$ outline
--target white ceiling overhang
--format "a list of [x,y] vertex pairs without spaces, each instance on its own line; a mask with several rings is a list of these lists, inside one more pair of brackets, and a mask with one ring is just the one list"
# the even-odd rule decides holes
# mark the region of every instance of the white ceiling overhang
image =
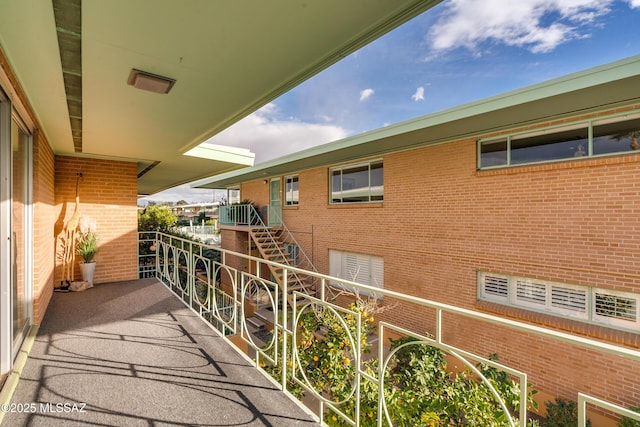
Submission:
[[[440,1],[400,0],[245,1],[175,0],[60,0],[44,1],[4,0],[0,3],[0,45],[26,94],[44,133],[56,154],[119,159],[138,163],[140,172],[138,184],[140,194],[149,194],[203,177],[228,172],[253,163],[251,153],[208,150],[202,159],[197,151],[184,155],[204,141],[354,51],[435,5]],[[126,84],[132,68],[175,79],[176,83],[168,94],[145,92]],[[65,60],[76,55],[76,67],[70,70]],[[78,29],[66,24],[64,20],[76,17]],[[82,51],[73,52],[74,37],[78,39]],[[74,107],[74,96],[80,97],[81,107]],[[68,87],[75,87],[79,91],[70,97]]]

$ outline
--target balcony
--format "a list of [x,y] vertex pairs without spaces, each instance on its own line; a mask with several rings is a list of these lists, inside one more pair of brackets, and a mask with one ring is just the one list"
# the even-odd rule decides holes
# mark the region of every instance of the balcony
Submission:
[[282,225],[282,206],[264,206],[258,211],[254,205],[247,203],[230,205],[220,206],[219,211],[219,221],[222,226],[243,227],[249,227],[258,225],[267,226],[278,226]]
[[313,425],[312,416],[279,390],[276,385],[252,366],[251,362],[189,309],[156,278],[135,281],[104,284],[80,293],[55,293],[43,322],[38,332],[12,401],[15,412],[5,413],[3,425],[98,425],[123,426],[146,425]]
[[[477,354],[456,340],[456,327],[477,328],[484,333],[510,336],[523,332],[543,346],[561,344],[600,360],[640,367],[640,351],[600,342],[439,303],[366,286],[309,271],[297,272],[315,276],[318,286],[314,295],[299,291],[289,292],[286,278],[281,285],[267,278],[269,261],[158,233],[140,235],[140,273],[142,280],[99,285],[85,292],[55,295],[37,335],[10,408],[22,413],[6,413],[5,425],[84,423],[98,425],[174,424],[183,425],[219,424],[302,425],[323,421],[329,425],[415,425],[418,415],[426,426],[439,414],[414,415],[408,422],[403,413],[418,402],[399,402],[398,393],[412,392],[415,397],[425,390],[423,382],[394,384],[395,370],[407,354],[440,352],[448,360],[447,384],[461,378],[465,380],[464,396],[485,399],[479,406],[490,407],[499,425],[526,426],[530,372],[508,366],[486,355]],[[599,398],[601,391],[593,387],[577,394],[580,427],[585,425],[587,411],[628,416],[640,421],[640,415]],[[386,320],[382,307],[393,301],[424,313],[428,332],[418,334]],[[503,374],[517,385],[516,402],[506,402],[496,380]],[[551,353],[545,363],[568,376],[575,367]],[[475,412],[467,401],[456,412],[468,422]],[[583,375],[596,375],[604,365],[585,370]],[[389,338],[400,344],[390,348]],[[297,268],[280,264],[285,270]],[[253,274],[246,271],[251,262]]]

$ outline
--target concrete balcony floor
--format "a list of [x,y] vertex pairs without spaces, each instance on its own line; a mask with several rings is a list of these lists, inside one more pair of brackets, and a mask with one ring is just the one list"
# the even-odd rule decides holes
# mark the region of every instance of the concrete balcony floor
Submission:
[[[154,278],[136,281],[97,285],[83,292],[54,294],[33,346],[12,400],[12,404],[35,404],[22,413],[6,413],[2,424],[8,426],[163,426],[167,425],[212,426],[272,426],[315,425],[312,417],[284,394],[192,312],[161,283]],[[72,411],[80,408],[84,403],[83,412]]]

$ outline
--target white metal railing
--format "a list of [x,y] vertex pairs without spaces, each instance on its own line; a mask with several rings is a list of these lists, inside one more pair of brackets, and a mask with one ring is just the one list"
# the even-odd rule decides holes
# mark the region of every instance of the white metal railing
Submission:
[[179,230],[183,232],[195,235],[208,235],[219,234],[218,226],[214,225],[190,225],[186,226],[178,227]]
[[143,278],[156,277],[156,263],[157,265],[155,246],[157,238],[157,232],[138,232],[138,277]]
[[190,226],[184,226],[176,228],[178,231],[184,233],[193,237],[207,244],[219,245],[221,242],[220,234],[219,230],[217,226],[199,225],[192,225]]
[[[455,346],[445,340],[443,315],[452,314],[584,348],[605,355],[619,356],[640,365],[640,351],[491,315],[357,283],[194,242],[157,232],[154,243],[147,248],[155,253],[155,275],[193,310],[225,335],[235,335],[246,344],[257,368],[276,376],[282,390],[292,395],[302,390],[314,398],[312,408],[315,414],[332,414],[335,422],[356,426],[367,425],[397,425],[390,414],[385,390],[389,366],[402,348],[410,345],[437,348],[456,358],[486,386],[491,396],[499,396],[494,384],[475,367],[479,362],[519,380],[519,412],[510,416],[504,401],[497,397],[505,416],[504,425],[525,426],[528,390],[527,373],[518,371]],[[387,322],[377,323],[377,353],[374,357],[366,355],[366,312],[337,305],[328,290],[332,283],[358,291],[372,292],[380,297],[403,301],[435,312],[435,329],[432,335],[418,334]],[[318,328],[316,334],[327,336],[338,330],[348,332],[344,345],[352,357],[344,359],[349,368],[351,390],[346,398],[337,402],[329,399],[321,386],[309,380],[310,365],[302,366],[303,360],[310,360],[304,342],[318,337],[303,336],[303,320],[313,313],[312,319],[320,319],[328,314],[333,320]],[[287,280],[282,286],[261,276],[269,271],[269,264],[299,273],[315,276],[319,285],[317,297],[295,292],[292,304],[287,301]],[[267,337],[257,335],[247,314],[252,298],[257,295],[269,306],[273,325],[262,331]],[[628,417],[631,413],[620,406],[579,395],[581,406],[586,402]],[[396,336],[407,336],[415,339],[391,351],[383,345],[390,334]],[[377,392],[377,405],[367,413],[362,413],[361,403],[373,387]],[[344,319],[356,319],[354,328]],[[141,236],[141,242],[148,242],[150,236]],[[252,264],[252,274],[247,271],[248,264]]]
[[640,424],[640,413],[634,412],[630,410],[622,408],[616,405],[614,405],[605,401],[582,393],[578,393],[578,427],[586,427],[587,423],[587,418],[586,409],[588,404],[601,408],[636,421]]
[[245,204],[237,205],[226,205],[220,206],[219,219],[221,225],[250,225],[255,224],[259,216],[259,214],[251,204]]

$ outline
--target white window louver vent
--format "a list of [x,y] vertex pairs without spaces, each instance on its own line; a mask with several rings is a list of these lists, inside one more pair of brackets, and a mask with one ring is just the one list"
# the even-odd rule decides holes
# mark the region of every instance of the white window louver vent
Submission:
[[586,313],[587,309],[587,292],[584,290],[556,286],[552,286],[551,291],[551,302],[552,306],[562,309],[574,311],[582,313]]
[[542,306],[546,305],[546,286],[543,284],[520,280],[517,280],[516,285],[516,299],[527,303],[540,305]]
[[595,314],[599,316],[630,321],[638,321],[637,304],[637,300],[632,298],[627,298],[614,295],[596,292],[595,295]]
[[478,295],[481,299],[549,314],[636,332],[640,332],[640,293],[622,292],[593,287],[514,276],[478,271]]
[[483,280],[484,278],[483,288],[485,294],[494,296],[495,297],[506,300],[508,297],[508,290],[509,282],[508,278],[495,276],[484,275]]

